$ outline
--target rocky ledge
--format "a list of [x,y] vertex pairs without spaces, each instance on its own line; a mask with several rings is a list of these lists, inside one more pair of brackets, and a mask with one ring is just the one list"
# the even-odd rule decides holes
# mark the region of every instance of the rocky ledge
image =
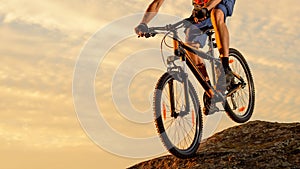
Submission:
[[186,168],[190,169],[203,168],[211,168],[215,169],[220,168],[266,168],[300,168],[300,123],[282,123],[258,121],[251,121],[251,122],[230,128],[216,134],[202,142],[198,151],[195,157],[187,159],[181,159],[174,157],[176,156],[169,155],[143,162],[131,167],[131,169],[178,168]]

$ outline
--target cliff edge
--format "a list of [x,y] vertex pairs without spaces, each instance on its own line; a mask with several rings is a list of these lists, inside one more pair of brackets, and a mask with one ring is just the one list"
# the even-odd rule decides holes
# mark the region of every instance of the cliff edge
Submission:
[[229,128],[216,134],[202,142],[195,157],[188,159],[180,159],[170,155],[165,156],[146,161],[130,167],[130,169],[179,168],[187,168],[191,169],[202,168],[252,168],[300,168],[300,123],[283,123],[259,121],[252,121],[241,125]]

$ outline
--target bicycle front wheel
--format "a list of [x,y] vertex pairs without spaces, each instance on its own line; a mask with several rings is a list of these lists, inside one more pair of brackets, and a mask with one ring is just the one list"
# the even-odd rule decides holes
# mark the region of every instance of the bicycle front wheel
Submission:
[[226,100],[225,105],[225,109],[227,113],[231,119],[238,123],[243,123],[249,120],[252,115],[254,109],[255,99],[255,91],[253,79],[250,69],[245,59],[241,53],[235,49],[230,48],[229,55],[229,61],[231,70],[234,72],[235,77],[232,83],[232,87],[236,89],[234,90],[228,94]]
[[180,80],[170,73],[167,72],[160,78],[156,86],[154,97],[154,107],[155,123],[159,134],[162,141],[169,152],[177,157],[182,158],[188,158],[194,156],[200,144],[202,133],[202,118],[200,106],[198,97],[194,88],[190,81],[188,81],[188,85],[189,111],[187,111],[185,103],[184,82],[183,84]]

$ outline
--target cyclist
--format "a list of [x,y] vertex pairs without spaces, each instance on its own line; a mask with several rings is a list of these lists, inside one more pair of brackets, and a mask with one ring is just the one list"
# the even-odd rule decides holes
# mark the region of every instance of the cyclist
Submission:
[[[217,85],[217,90],[225,91],[226,87],[230,84],[233,78],[233,75],[229,66],[229,62],[228,58],[229,54],[229,33],[227,27],[225,23],[227,17],[232,15],[235,0],[192,0],[194,8],[191,15],[190,20],[194,26],[192,26],[186,30],[186,39],[187,43],[196,48],[203,47],[207,38],[205,34],[200,35],[196,33],[200,28],[213,26],[214,30],[221,61],[224,69],[226,82],[222,82],[227,86]],[[147,24],[151,21],[158,12],[164,0],[153,0],[148,7],[139,25],[135,29],[136,34],[142,37],[147,32],[148,28]],[[190,55],[198,69],[202,72],[209,84],[210,83],[203,59],[195,55],[190,53]],[[212,98],[208,102],[204,107],[204,114],[210,114],[214,112],[215,106],[215,101],[212,101],[213,96],[211,91],[211,93],[206,93]],[[219,79],[217,84],[223,84],[219,82],[222,78]]]

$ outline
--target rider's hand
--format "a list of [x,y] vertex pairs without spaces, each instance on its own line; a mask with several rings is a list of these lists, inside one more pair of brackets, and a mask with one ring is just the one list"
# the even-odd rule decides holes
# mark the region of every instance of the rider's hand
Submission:
[[202,8],[200,9],[193,9],[192,16],[193,16],[196,23],[200,22],[210,17],[210,13],[207,8]]
[[149,29],[148,31],[148,26],[146,25],[148,24],[143,23],[139,24],[135,29],[135,33],[140,37],[143,37],[147,32],[148,34]]

